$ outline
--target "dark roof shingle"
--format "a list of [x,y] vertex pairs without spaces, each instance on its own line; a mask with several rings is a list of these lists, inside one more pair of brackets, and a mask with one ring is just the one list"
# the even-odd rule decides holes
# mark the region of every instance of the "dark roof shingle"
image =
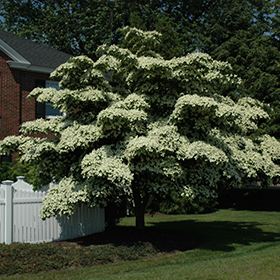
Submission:
[[32,66],[46,67],[55,69],[56,68],[63,63],[65,63],[72,55],[54,49],[51,47],[45,46],[19,36],[2,30],[0,28],[0,39],[3,41],[19,54],[31,63]]

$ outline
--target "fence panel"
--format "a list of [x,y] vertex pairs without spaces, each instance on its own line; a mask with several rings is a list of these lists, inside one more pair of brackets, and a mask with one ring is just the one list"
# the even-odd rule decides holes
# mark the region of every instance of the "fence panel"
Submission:
[[4,189],[3,189],[0,184],[0,242],[5,239],[5,232],[4,228],[5,222],[5,194]]
[[14,189],[13,208],[13,215],[14,223],[13,221],[14,242],[28,242],[33,243],[42,241],[39,237],[38,230],[42,225],[43,221],[39,217],[39,211],[43,197],[47,194],[44,192],[33,192],[32,190],[28,190]]
[[[7,184],[11,184],[11,182],[0,185],[0,243],[22,242],[35,243],[56,241],[70,239],[103,231],[105,230],[105,213],[104,209],[97,208],[90,208],[85,205],[80,206],[73,215],[69,217],[52,217],[43,221],[39,216],[39,212],[42,201],[47,192],[33,191],[33,186],[23,181],[23,177],[18,177],[18,181],[11,185],[7,186]],[[6,196],[8,192],[5,191],[8,187],[12,189],[11,201],[12,205],[12,211],[7,220],[7,205],[9,204]],[[11,225],[10,233],[5,225]]]

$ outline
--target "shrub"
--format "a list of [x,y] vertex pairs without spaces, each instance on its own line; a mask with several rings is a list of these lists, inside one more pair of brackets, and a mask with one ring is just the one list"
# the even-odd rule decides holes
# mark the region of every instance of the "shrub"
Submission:
[[196,214],[213,212],[218,204],[216,200],[212,198],[201,197],[192,198],[188,198],[179,196],[175,191],[170,196],[166,196],[162,203],[154,200],[149,207],[148,212],[153,213],[158,211],[165,214]]
[[36,189],[36,187],[40,187],[43,185],[37,175],[38,170],[36,166],[31,164],[22,163],[18,157],[15,161],[11,162],[3,162],[0,166],[0,182],[5,181],[3,180],[8,180],[17,181],[16,177],[19,176],[23,176],[25,177],[25,181],[33,185]]
[[57,246],[53,244],[42,243],[40,244],[16,243],[8,245],[0,244],[0,276],[9,275],[41,272],[56,269],[75,267],[82,267],[94,265],[105,264],[115,262],[140,259],[149,255],[156,255],[159,251],[154,246],[150,246],[143,242],[139,242],[128,246],[110,244],[106,245],[93,245],[86,247],[74,246],[65,247]]

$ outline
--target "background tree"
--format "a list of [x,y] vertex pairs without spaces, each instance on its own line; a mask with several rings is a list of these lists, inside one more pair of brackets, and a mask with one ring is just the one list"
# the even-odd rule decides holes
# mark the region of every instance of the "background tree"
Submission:
[[200,22],[197,26],[196,34],[198,34],[200,43],[198,49],[209,54],[216,59],[230,62],[235,73],[242,78],[242,85],[239,89],[238,94],[231,92],[231,97],[236,98],[240,95],[254,97],[272,106],[266,110],[271,114],[271,119],[262,124],[262,129],[280,139],[280,128],[279,124],[280,116],[279,97],[280,75],[279,60],[280,58],[279,45],[277,45],[277,27],[272,23],[276,23],[279,16],[279,4],[275,1],[246,1],[248,0],[230,1],[224,0],[217,2],[214,1],[205,14],[200,17]]
[[[95,58],[95,52],[98,45],[106,42],[110,41],[118,23],[119,19],[116,13],[115,1],[94,1],[90,0],[80,1],[64,1],[60,0],[56,1],[50,0],[45,1],[21,0],[16,0],[6,1],[1,1],[1,14],[4,20],[3,25],[5,29],[37,42],[51,46],[59,50],[75,55],[83,54],[87,53],[91,57]],[[89,42],[96,42],[97,45],[93,44]]]
[[[162,34],[166,44],[162,46],[162,50],[156,50],[167,59],[177,56],[185,55],[193,51],[201,51],[207,53],[216,59],[230,62],[236,74],[240,76],[243,81],[242,94],[255,97],[264,102],[269,102],[273,109],[271,122],[265,126],[273,134],[280,138],[279,118],[279,61],[279,1],[261,0],[243,0],[233,1],[225,0],[217,1],[203,0],[173,1],[147,0],[111,1],[89,0],[81,1],[73,0],[69,1],[13,0],[0,0],[0,11],[2,26],[7,30],[74,55],[80,55],[84,54],[96,60],[96,48],[102,44],[119,44],[122,36],[117,30],[130,23],[132,27],[144,30],[157,30]],[[229,92],[233,98],[233,93]]]
[[59,0],[55,1],[51,0],[0,0],[0,12],[2,28],[37,42],[51,46],[59,50],[75,55],[80,55],[85,54],[95,60],[97,59],[95,52],[98,46],[105,43],[118,43],[120,38],[118,33],[115,33],[117,29],[129,24],[129,18],[132,13],[140,13],[148,25],[153,25],[157,21],[158,5],[161,2],[157,0],[149,1],[131,1],[115,1],[87,0],[83,1],[73,0]]
[[183,55],[183,52],[184,46],[180,40],[178,35],[175,31],[176,24],[173,21],[173,20],[167,17],[159,17],[158,21],[155,26],[155,30],[162,34],[161,39],[162,44],[158,48],[157,52],[161,55],[166,59],[170,59],[174,57],[179,57]]
[[[155,26],[155,30],[161,33],[161,43],[155,49],[156,52],[166,59],[170,59],[174,57],[178,57],[183,55],[183,45],[180,41],[174,29],[174,24],[170,18],[162,16],[160,16]],[[134,27],[140,29],[144,31],[148,31],[146,24],[142,19],[137,13],[132,13],[130,16],[130,27]],[[133,46],[126,45],[127,41],[125,37],[123,37],[121,47],[131,47]],[[139,45],[135,45],[134,47],[137,51],[140,44],[141,46],[141,41],[139,41]]]
[[11,162],[2,162],[0,166],[0,181],[9,180],[17,181],[17,177],[19,176],[23,176],[25,177],[25,181],[33,185],[33,186],[36,185],[41,187],[43,186],[39,180],[36,176],[36,166],[34,166],[30,164],[23,164],[18,157],[15,161]]
[[[80,203],[104,206],[109,201],[126,201],[134,206],[137,228],[144,228],[144,214],[148,201],[152,198],[160,199],[169,194],[176,192],[186,197],[216,197],[219,184],[228,187],[242,182],[241,174],[249,179],[260,180],[264,185],[279,180],[280,168],[277,164],[280,157],[280,146],[278,141],[267,135],[258,138],[255,143],[246,136],[257,128],[257,119],[268,117],[258,101],[246,97],[235,102],[228,97],[217,94],[218,89],[240,83],[228,63],[213,60],[208,54],[192,53],[187,56],[166,60],[155,52],[161,41],[161,35],[155,31],[145,32],[135,28],[124,28],[125,47],[102,45],[99,50],[103,55],[95,62],[84,56],[73,58],[56,69],[52,76],[61,80],[60,85],[62,90],[36,88],[30,94],[30,98],[36,98],[38,102],[49,102],[66,114],[64,117],[58,117],[48,121],[40,119],[22,124],[21,136],[9,136],[0,143],[1,153],[20,152],[22,161],[38,164],[40,172],[40,179],[47,183],[54,177],[58,184],[49,191],[42,204],[41,213],[43,218],[55,215],[72,214]],[[29,136],[33,133],[54,133],[54,138],[40,138]],[[103,74],[112,71],[113,86],[105,79]]]

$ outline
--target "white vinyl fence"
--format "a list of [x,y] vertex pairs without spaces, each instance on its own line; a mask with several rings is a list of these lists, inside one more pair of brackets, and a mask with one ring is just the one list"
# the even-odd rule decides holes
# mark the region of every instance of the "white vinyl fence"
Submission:
[[24,176],[18,176],[16,184],[12,181],[3,181],[0,187],[0,243],[10,244],[14,242],[22,242],[35,243],[56,241],[70,239],[95,233],[105,231],[105,213],[104,209],[98,208],[90,208],[83,205],[76,210],[75,214],[69,217],[51,217],[43,221],[39,216],[39,212],[43,198],[47,192],[45,191],[33,191],[33,186],[23,181]]

